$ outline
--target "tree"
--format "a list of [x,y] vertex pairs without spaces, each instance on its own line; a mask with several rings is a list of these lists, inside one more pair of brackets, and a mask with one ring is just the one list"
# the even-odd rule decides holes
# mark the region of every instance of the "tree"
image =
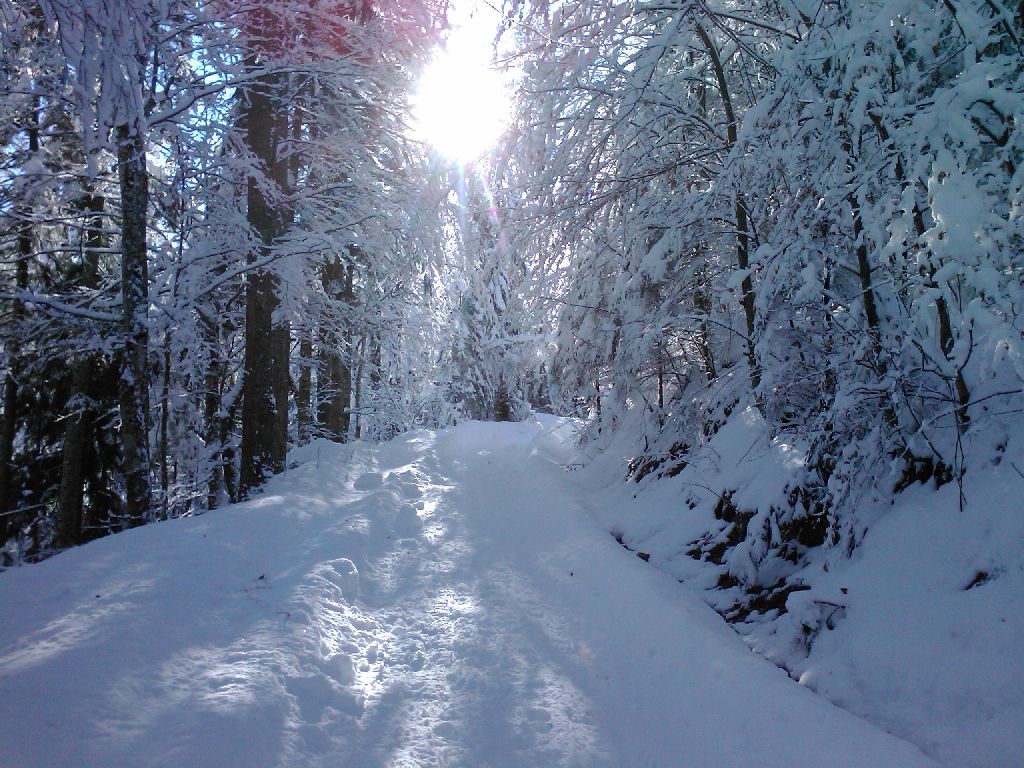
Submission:
[[638,424],[638,451],[651,454],[635,466],[659,466],[696,450],[745,403],[758,406],[766,431],[805,453],[808,471],[797,497],[811,500],[801,510],[773,509],[747,531],[752,552],[784,552],[794,518],[815,516],[814,530],[831,529],[831,542],[851,547],[860,539],[854,501],[864,490],[928,472],[943,481],[961,476],[982,419],[998,425],[997,407],[1009,410],[1020,394],[1020,377],[1007,362],[1018,345],[1019,242],[1020,136],[1013,116],[1021,103],[1021,21],[1001,5],[978,2],[927,10],[906,2],[824,5],[813,14],[772,4],[722,6],[512,2],[507,22],[524,66],[518,128],[501,183],[516,205],[509,230],[514,249],[546,277],[546,289],[536,300],[559,307],[559,339],[552,366],[569,403],[588,400],[595,435]]
[[[319,3],[230,4],[137,2],[107,5],[4,0],[1,31],[4,42],[0,88],[6,123],[0,138],[3,163],[1,210],[11,236],[0,241],[4,335],[2,372],[6,383],[2,437],[3,532],[12,558],[35,556],[147,520],[193,513],[252,491],[268,469],[280,469],[290,431],[291,325],[308,334],[299,349],[306,361],[314,356],[315,329],[345,337],[344,364],[358,391],[361,376],[383,386],[388,349],[401,349],[405,303],[417,299],[412,277],[423,272],[424,243],[436,237],[426,216],[410,228],[400,215],[416,198],[407,169],[419,160],[404,134],[401,115],[412,63],[429,42],[434,15],[407,6]],[[333,388],[306,366],[304,421],[293,434],[313,432],[314,392]],[[321,266],[347,263],[347,286],[340,296],[325,293]],[[361,358],[371,337],[379,366]],[[348,419],[349,396],[341,396],[340,418]],[[394,275],[405,290],[381,290]],[[269,420],[252,427],[259,409]]]

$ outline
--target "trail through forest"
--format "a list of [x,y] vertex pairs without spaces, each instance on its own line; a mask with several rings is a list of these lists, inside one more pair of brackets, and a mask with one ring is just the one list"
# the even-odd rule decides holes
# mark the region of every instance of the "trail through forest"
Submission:
[[933,766],[916,748],[827,703],[754,655],[713,612],[669,577],[622,548],[589,516],[589,498],[565,471],[567,424],[544,417],[517,424],[470,423],[438,432],[416,431],[384,445],[313,443],[292,454],[292,469],[269,483],[265,494],[254,501],[105,538],[0,578],[0,692],[0,765],[5,766],[405,766],[837,766]]

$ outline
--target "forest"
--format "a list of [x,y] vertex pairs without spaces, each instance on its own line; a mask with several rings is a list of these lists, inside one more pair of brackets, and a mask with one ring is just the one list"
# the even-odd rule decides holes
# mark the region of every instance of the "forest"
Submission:
[[440,2],[123,0],[118,2],[3,0],[0,175],[3,420],[0,429],[0,531],[6,563],[20,562],[149,521],[191,515],[248,497],[286,466],[287,447],[313,438],[384,440],[412,427],[440,427],[463,418],[513,420],[534,408],[585,418],[585,440],[629,429],[643,442],[628,470],[635,476],[673,469],[741,405],[754,404],[772,434],[789,434],[807,460],[797,503],[775,524],[855,547],[850,500],[888,475],[953,482],[969,470],[975,437],[1005,431],[1021,407],[1024,198],[1021,41],[1024,10],[995,0],[839,2],[509,2],[493,35],[504,66],[517,70],[511,123],[488,155],[465,167],[443,161],[407,129],[414,80],[444,34],[446,9]]
[[[1021,533],[1018,487],[1024,472],[1024,3],[1011,0],[599,0],[420,0],[0,0],[0,571],[29,571],[71,548],[150,523],[196,517],[262,496],[267,485],[329,455],[351,469],[358,446],[415,445],[416,435],[474,422],[572,426],[574,454],[558,459],[593,487],[614,479],[598,517],[619,544],[702,590],[708,603],[796,680],[813,645],[846,616],[848,584],[822,593],[832,574],[875,556],[864,540],[933,491],[945,501],[892,540],[906,562],[954,529],[969,555],[955,589],[965,593],[1000,579],[1012,604],[1021,558],[982,543],[998,529],[1007,548]],[[470,9],[494,79],[467,86],[450,70],[427,96],[422,79]],[[422,101],[451,95],[467,108],[432,135],[420,129]],[[469,122],[474,110],[496,133],[477,149]]]
[[150,521],[192,515],[251,496],[286,466],[287,450],[315,438],[385,440],[413,427],[442,427],[463,419],[516,420],[534,408],[584,419],[582,439],[597,443],[624,432],[634,439],[630,477],[677,473],[731,415],[753,405],[771,436],[784,435],[805,461],[786,508],[774,508],[742,535],[759,547],[857,546],[856,500],[872,488],[930,480],[961,483],[977,450],[1002,452],[1023,405],[1024,195],[1021,41],[1024,10],[995,0],[824,2],[507,2],[492,40],[503,67],[516,70],[510,122],[492,149],[470,164],[448,163],[408,128],[415,81],[446,29],[443,2],[122,0],[118,2],[5,0],[0,8],[0,168],[3,419],[0,429],[0,530],[5,564],[22,562]]

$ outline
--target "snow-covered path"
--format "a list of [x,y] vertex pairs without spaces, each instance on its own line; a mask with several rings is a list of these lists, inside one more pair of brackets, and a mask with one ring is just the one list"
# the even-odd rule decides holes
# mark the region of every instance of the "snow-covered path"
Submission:
[[299,466],[273,481],[261,499],[196,518],[144,527],[0,576],[0,766],[309,766],[638,766],[848,766],[909,768],[932,765],[919,751],[821,700],[751,653],[717,616],[665,576],[617,545],[589,516],[583,495],[561,467],[563,449],[551,420],[511,425],[469,424],[440,432],[417,432],[383,446],[314,444],[301,450]]

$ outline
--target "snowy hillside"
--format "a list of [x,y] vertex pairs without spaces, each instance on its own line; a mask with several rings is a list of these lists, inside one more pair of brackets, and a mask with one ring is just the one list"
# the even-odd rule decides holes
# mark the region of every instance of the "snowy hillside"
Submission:
[[653,566],[674,576],[730,620],[752,649],[789,671],[792,677],[835,703],[912,742],[946,765],[997,768],[1020,766],[1024,749],[1024,505],[1024,480],[1016,458],[1024,449],[1020,432],[991,430],[974,436],[971,461],[960,489],[954,480],[937,487],[934,478],[912,483],[896,494],[890,487],[872,488],[852,504],[857,546],[848,557],[844,546],[827,546],[824,529],[809,546],[803,533],[778,530],[808,520],[793,517],[795,491],[807,478],[802,461],[807,451],[795,435],[772,436],[754,407],[739,408],[704,442],[680,457],[671,456],[637,481],[625,479],[623,468],[637,449],[622,431],[610,449],[573,459],[588,465],[574,475],[582,487],[589,487],[597,518],[629,548],[647,553]]
[[[519,424],[468,424],[438,432],[418,431],[382,445],[315,442],[291,457],[292,469],[270,482],[263,497],[206,514],[131,530],[0,575],[0,765],[10,768],[60,766],[520,766],[736,766],[904,768],[933,765],[917,748],[828,703],[759,658],[692,591],[621,547],[593,517],[601,498],[580,488],[562,421],[533,419]],[[840,671],[864,646],[854,636],[821,658]],[[850,681],[822,667],[809,673],[842,687]],[[895,695],[889,707],[913,702]]]

